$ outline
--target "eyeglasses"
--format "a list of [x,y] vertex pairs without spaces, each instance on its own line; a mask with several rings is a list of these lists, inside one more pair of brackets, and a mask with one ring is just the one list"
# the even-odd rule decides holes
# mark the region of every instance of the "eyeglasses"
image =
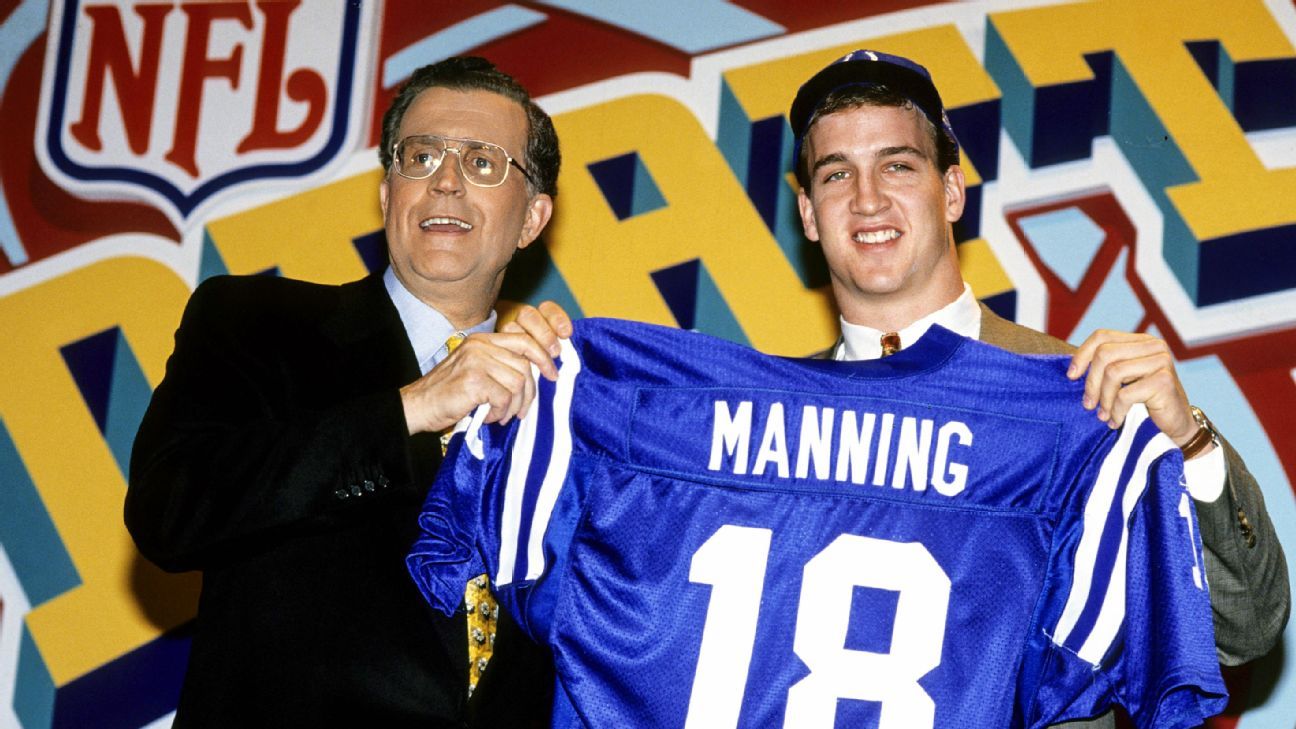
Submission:
[[458,158],[460,173],[467,182],[479,187],[495,187],[504,183],[508,176],[510,165],[514,166],[534,185],[533,177],[499,145],[474,139],[447,137],[436,135],[415,135],[406,137],[393,146],[393,168],[396,173],[408,179],[418,180],[430,177],[438,170],[448,152],[454,152]]

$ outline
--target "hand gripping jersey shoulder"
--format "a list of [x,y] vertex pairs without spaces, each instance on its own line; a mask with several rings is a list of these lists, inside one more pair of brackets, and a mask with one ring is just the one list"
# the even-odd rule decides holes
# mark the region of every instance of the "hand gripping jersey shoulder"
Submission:
[[448,613],[458,608],[465,579],[487,571],[503,604],[531,635],[554,649],[563,725],[661,727],[1035,727],[1096,714],[1121,702],[1140,726],[1195,726],[1224,707],[1198,535],[1178,451],[1138,408],[1113,432],[1081,407],[1082,384],[1066,380],[1064,358],[1018,356],[934,328],[913,347],[881,361],[852,363],[774,358],[711,337],[628,322],[584,319],[564,347],[557,384],[538,378],[538,396],[526,418],[508,427],[464,423],[421,515],[422,536],[409,558],[410,571],[429,602]]

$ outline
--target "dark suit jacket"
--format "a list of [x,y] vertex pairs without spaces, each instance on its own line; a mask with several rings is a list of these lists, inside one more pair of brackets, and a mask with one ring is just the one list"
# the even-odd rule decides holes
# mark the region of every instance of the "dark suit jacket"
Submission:
[[199,286],[186,309],[164,379],[155,392],[134,444],[125,521],[142,554],[166,570],[203,570],[203,587],[192,650],[176,723],[176,727],[319,726],[520,726],[547,720],[551,676],[545,656],[510,624],[500,626],[495,657],[471,702],[466,700],[466,623],[462,614],[448,619],[427,607],[406,571],[404,559],[416,531],[415,520],[441,458],[436,435],[409,436],[397,388],[420,376],[414,353],[379,275],[342,286],[325,286],[271,277],[216,277]]
[[[1224,665],[1235,665],[1260,657],[1277,643],[1290,613],[1290,590],[1285,558],[1259,488],[1239,454],[1222,439],[1227,471],[1225,491],[1214,503],[1195,502],[1201,533],[1214,619],[1217,654]],[[979,339],[1011,351],[1028,354],[1071,354],[1076,348],[1053,337],[1002,319],[982,304],[982,323]],[[1071,729],[1115,726],[1110,714],[1094,720],[1060,725]],[[1244,514],[1254,532],[1254,541],[1247,539],[1239,514]]]

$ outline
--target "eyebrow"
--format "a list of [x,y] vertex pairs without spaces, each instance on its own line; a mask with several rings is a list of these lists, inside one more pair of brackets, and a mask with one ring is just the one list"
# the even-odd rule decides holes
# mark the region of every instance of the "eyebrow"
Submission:
[[[873,157],[877,159],[899,155],[911,155],[926,160],[930,159],[922,149],[907,145],[885,147],[876,151]],[[843,163],[848,161],[845,155],[841,153],[831,153],[816,160],[811,171],[816,173],[821,167],[837,163]]]
[[844,162],[846,161],[845,155],[838,153],[832,153],[819,158],[815,162],[812,168],[812,172],[816,172],[823,167],[832,164]]
[[928,155],[921,149],[906,145],[887,147],[878,151],[875,157],[878,158],[900,155],[909,155],[916,156],[922,159],[928,159]]

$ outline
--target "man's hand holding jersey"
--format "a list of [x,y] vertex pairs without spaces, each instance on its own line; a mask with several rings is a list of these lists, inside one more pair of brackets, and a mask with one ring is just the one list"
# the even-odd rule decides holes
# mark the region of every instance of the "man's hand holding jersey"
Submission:
[[410,434],[446,431],[482,404],[490,405],[485,421],[505,423],[524,415],[536,394],[530,366],[535,365],[544,377],[554,380],[558,377],[554,359],[560,351],[559,339],[571,336],[571,320],[564,310],[554,302],[545,302],[536,307],[522,306],[515,319],[501,326],[496,333],[471,335],[432,370],[400,390]]
[[[1098,418],[1115,428],[1120,427],[1132,406],[1141,403],[1145,405],[1153,422],[1181,448],[1195,437],[1200,427],[1192,414],[1186,393],[1178,376],[1168,344],[1162,339],[1143,333],[1130,333],[1100,329],[1088,336],[1073,356],[1067,375],[1073,380],[1085,376],[1084,405],[1086,409],[1096,409]],[[1212,443],[1200,452],[1203,456],[1215,447]]]

